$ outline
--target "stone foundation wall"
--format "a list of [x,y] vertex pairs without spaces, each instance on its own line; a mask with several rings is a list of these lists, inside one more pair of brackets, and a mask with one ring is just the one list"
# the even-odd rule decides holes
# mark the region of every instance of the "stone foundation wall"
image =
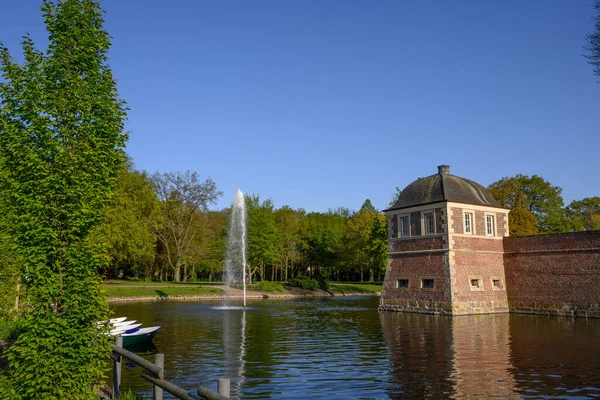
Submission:
[[592,317],[600,317],[600,231],[518,237],[508,237],[504,239],[504,262],[508,300],[511,312],[524,313]]

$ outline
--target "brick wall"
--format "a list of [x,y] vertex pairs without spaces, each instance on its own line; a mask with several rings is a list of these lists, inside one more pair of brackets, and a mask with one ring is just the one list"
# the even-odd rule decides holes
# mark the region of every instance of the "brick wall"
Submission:
[[524,237],[508,237],[504,239],[505,254],[504,258],[507,292],[511,312],[600,317],[600,231],[561,234],[528,236]]
[[397,252],[412,251],[429,250],[442,249],[444,246],[444,241],[442,237],[438,236],[429,236],[429,237],[402,239],[391,241],[391,252]]
[[421,227],[421,212],[417,211],[418,212],[414,212],[410,213],[410,214],[411,236],[419,236],[422,234]]
[[[447,253],[439,252],[418,253],[397,255],[391,255],[382,292],[381,308],[389,310],[433,313],[448,313],[450,305],[447,266]],[[420,288],[421,279],[434,279],[436,288],[430,289]],[[397,288],[396,284],[399,279],[409,279],[409,288]]]

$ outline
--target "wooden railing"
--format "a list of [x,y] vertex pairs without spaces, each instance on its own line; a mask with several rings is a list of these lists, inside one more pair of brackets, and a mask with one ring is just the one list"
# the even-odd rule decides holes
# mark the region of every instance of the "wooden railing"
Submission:
[[[120,393],[121,375],[121,360],[123,356],[143,368],[141,377],[153,384],[153,400],[163,400],[163,391],[166,391],[179,399],[186,400],[195,400],[186,390],[164,379],[164,354],[155,354],[155,359],[153,363],[127,350],[122,347],[123,339],[121,336],[115,336],[115,343],[112,347],[113,353],[110,355],[114,362],[113,367],[113,398],[117,399]],[[199,386],[196,391],[198,396],[206,400],[225,400],[229,399],[230,393],[230,381],[226,378],[218,379],[218,392],[215,392],[205,387]]]

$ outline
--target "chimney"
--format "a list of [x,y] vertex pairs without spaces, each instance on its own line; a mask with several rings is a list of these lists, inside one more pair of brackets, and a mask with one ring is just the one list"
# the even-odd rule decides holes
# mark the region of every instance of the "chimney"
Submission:
[[449,174],[450,168],[450,166],[448,165],[442,165],[438,166],[438,173],[441,174]]

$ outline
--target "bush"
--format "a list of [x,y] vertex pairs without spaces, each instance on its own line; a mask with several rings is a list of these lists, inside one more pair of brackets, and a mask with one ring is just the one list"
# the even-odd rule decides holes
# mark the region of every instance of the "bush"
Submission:
[[0,339],[16,339],[23,328],[19,325],[19,320],[7,319],[0,319]]
[[318,275],[318,287],[324,290],[329,290],[329,283],[327,277],[328,279],[329,274],[327,271],[323,270],[319,270]]
[[259,282],[250,284],[247,286],[248,290],[267,292],[284,292],[284,288],[282,284],[274,282],[266,281],[261,281]]
[[303,276],[301,275],[287,282],[290,287],[298,287],[307,290],[316,290],[319,286],[318,282],[309,278],[310,277]]

